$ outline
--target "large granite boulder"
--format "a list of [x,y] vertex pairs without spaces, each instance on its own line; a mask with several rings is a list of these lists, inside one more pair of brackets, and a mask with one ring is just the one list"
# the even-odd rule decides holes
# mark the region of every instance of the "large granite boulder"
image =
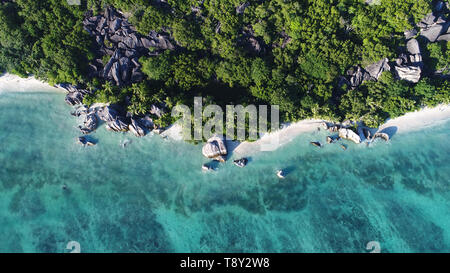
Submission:
[[435,14],[431,13],[430,13],[417,24],[417,25],[420,29],[420,35],[424,37],[430,42],[435,42],[441,34],[445,34],[450,26],[450,22],[447,18],[442,15],[436,16]]
[[407,43],[407,50],[409,53],[409,54],[413,55],[417,54],[421,54],[421,53],[418,41],[415,39],[410,39]]
[[140,73],[140,65],[137,60],[142,56],[147,55],[157,55],[163,50],[168,49],[172,50],[175,48],[170,41],[170,36],[152,31],[148,36],[144,36],[138,33],[134,27],[129,23],[122,13],[118,12],[113,7],[106,7],[102,15],[92,16],[92,12],[86,14],[86,18],[83,21],[83,27],[89,34],[95,38],[98,47],[97,52],[97,59],[104,59],[105,55],[110,56],[109,60],[105,65],[96,61],[90,63],[90,77],[98,76],[104,79],[112,82],[119,86],[122,85],[128,85],[134,82],[138,82],[143,80],[143,74]]
[[414,83],[416,83],[420,80],[421,74],[422,69],[418,66],[408,65],[403,65],[399,66],[398,65],[394,66],[398,78]]
[[90,113],[86,115],[82,125],[79,126],[80,131],[84,134],[88,134],[92,132],[96,129],[98,125],[98,121],[96,116],[95,113]]
[[361,139],[360,136],[350,129],[342,128],[343,129],[339,129],[339,136],[340,138],[350,140],[358,144],[361,143]]
[[146,132],[145,131],[144,126],[142,126],[138,120],[132,118],[131,120],[131,124],[129,124],[128,129],[129,127],[129,131],[133,133],[136,137],[141,137],[145,136]]
[[202,153],[205,157],[210,158],[212,158],[221,162],[223,162],[226,160],[227,150],[225,142],[223,138],[224,137],[214,136],[209,139],[202,149]]
[[371,77],[377,80],[378,80],[381,75],[384,71],[390,71],[389,60],[390,59],[386,58],[381,60],[366,67],[365,69],[369,74]]

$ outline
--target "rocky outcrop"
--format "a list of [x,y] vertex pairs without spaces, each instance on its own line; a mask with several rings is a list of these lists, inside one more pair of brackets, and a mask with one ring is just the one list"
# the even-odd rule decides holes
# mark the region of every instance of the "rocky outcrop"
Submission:
[[88,94],[92,94],[94,92],[84,89],[82,89],[78,87],[71,84],[68,84],[63,83],[55,85],[55,87],[63,89],[68,92],[65,98],[65,102],[70,105],[72,106],[79,105],[83,103],[84,96]]
[[420,79],[422,70],[419,66],[403,65],[397,65],[396,67],[395,65],[395,70],[398,77],[399,78],[413,83],[417,83]]
[[368,72],[371,77],[372,78],[378,80],[383,72],[386,71],[390,71],[391,69],[389,65],[389,59],[387,58],[381,60],[366,67],[365,70]]
[[408,81],[413,83],[417,83],[420,79],[423,65],[421,52],[418,41],[415,39],[410,39],[407,43],[406,47],[407,51],[407,54],[402,54],[396,59],[396,63],[394,67],[396,74],[399,79]]
[[142,137],[146,135],[146,132],[144,126],[141,125],[138,120],[136,120],[132,118],[131,121],[131,125],[130,123],[128,127],[130,131],[131,132],[137,137]]
[[106,129],[110,131],[119,132],[126,132],[129,130],[129,126],[128,125],[122,118],[118,118],[118,119],[112,121],[108,121],[106,124]]
[[423,19],[417,25],[417,26],[420,30],[420,35],[424,37],[430,42],[436,42],[440,35],[441,35],[446,33],[450,25],[450,23],[444,15],[439,15],[437,16],[432,13],[430,13]]
[[117,119],[119,115],[117,110],[116,110],[110,106],[104,106],[106,107],[102,107],[97,110],[97,114],[98,116],[102,121],[109,122],[113,121]]
[[227,154],[227,150],[225,142],[223,138],[218,136],[212,136],[203,147],[202,150],[203,155],[208,158],[212,158],[218,161],[223,162],[227,159],[225,157]]
[[96,115],[94,114],[96,113],[89,113],[88,115],[87,113],[84,119],[83,124],[79,126],[80,131],[84,134],[88,134],[92,132],[97,129],[98,124],[98,120]]
[[364,81],[369,80],[371,78],[369,73],[359,66],[356,66],[347,71],[347,76],[351,77],[350,78],[349,81],[352,88],[355,88],[362,84]]
[[[87,16],[83,22],[84,28],[90,35],[94,37],[98,47],[98,52],[99,58],[95,61],[90,63],[90,76],[103,78],[112,82],[118,85],[126,85],[135,82],[141,81],[143,77],[138,60],[142,55],[158,55],[161,50],[171,49],[175,48],[169,40],[169,36],[152,31],[148,36],[142,36],[136,30],[128,21],[125,17],[124,17],[112,7],[107,7],[102,15],[92,16]],[[105,55],[111,56],[107,63],[103,65],[102,60]],[[151,54],[149,49],[152,49]]]
[[341,128],[343,129],[339,129],[339,136],[340,138],[350,140],[358,144],[361,143],[361,139],[359,135],[354,132],[350,129],[349,129]]

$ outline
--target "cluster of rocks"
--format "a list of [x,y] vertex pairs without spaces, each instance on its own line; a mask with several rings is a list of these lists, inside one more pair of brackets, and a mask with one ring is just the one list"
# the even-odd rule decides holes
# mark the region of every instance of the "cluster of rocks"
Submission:
[[399,79],[405,80],[416,84],[420,79],[423,68],[422,56],[419,44],[415,37],[419,35],[425,38],[427,42],[450,41],[450,35],[449,30],[450,22],[445,14],[449,12],[449,10],[442,1],[437,1],[437,2],[434,8],[434,12],[430,13],[417,24],[417,29],[412,29],[404,32],[407,43],[406,46],[406,53],[402,53],[395,61],[394,67],[396,75]]
[[415,83],[417,83],[420,79],[423,66],[422,57],[418,41],[414,38],[407,41],[407,53],[403,53],[396,59],[394,67],[397,77],[400,79]]
[[[450,21],[446,18],[445,14],[449,12],[448,3],[447,1],[447,7],[442,1],[438,1],[435,7],[434,12],[429,14],[418,23],[417,26],[420,32],[420,35],[426,38],[429,42],[444,41],[450,41],[450,30],[449,32]],[[414,33],[415,30],[410,30]]]
[[[126,85],[134,82],[138,82],[143,79],[143,75],[140,70],[141,66],[138,61],[140,57],[147,54],[156,55],[162,50],[171,49],[175,49],[167,35],[152,32],[147,36],[140,35],[127,19],[111,7],[107,7],[103,14],[95,16],[87,16],[83,22],[84,28],[91,36],[95,37],[95,40],[99,47],[98,54],[101,58],[96,59],[93,63],[89,64],[90,68],[90,76],[102,78],[113,82],[117,85]],[[108,62],[105,65],[102,60],[105,55],[110,57]],[[150,54],[150,47],[152,49]]]
[[393,64],[389,64],[389,59],[385,58],[364,68],[358,65],[350,68],[347,72],[345,76],[340,78],[339,86],[346,84],[349,89],[354,89],[361,85],[364,81],[371,80],[378,80],[381,75],[384,71],[391,71],[392,67],[397,78],[411,82],[416,83],[420,80],[423,68],[422,56],[418,41],[414,38],[418,35],[426,38],[428,42],[446,41],[450,41],[450,22],[446,16],[449,12],[449,3],[445,4],[441,1],[437,1],[433,13],[428,14],[423,20],[417,24],[417,29],[412,29],[404,32],[407,43],[406,51],[397,58]]
[[84,103],[83,102],[84,96],[88,94],[92,94],[93,92],[86,89],[82,89],[74,85],[61,83],[62,84],[56,84],[55,87],[63,89],[67,92],[67,94],[65,98],[65,102],[70,105],[72,106],[80,104]]
[[368,66],[365,69],[358,65],[350,68],[346,73],[345,77],[341,77],[340,85],[346,84],[349,88],[354,89],[361,85],[364,81],[373,80],[378,80],[381,75],[384,71],[389,71],[392,69],[389,65],[389,59],[385,58]]

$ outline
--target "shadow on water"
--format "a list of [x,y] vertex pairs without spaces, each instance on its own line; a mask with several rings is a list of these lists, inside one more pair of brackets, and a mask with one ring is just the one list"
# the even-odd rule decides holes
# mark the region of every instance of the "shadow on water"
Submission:
[[396,126],[390,126],[385,128],[380,131],[381,133],[385,133],[389,135],[389,139],[393,139],[392,138],[396,133],[398,129]]

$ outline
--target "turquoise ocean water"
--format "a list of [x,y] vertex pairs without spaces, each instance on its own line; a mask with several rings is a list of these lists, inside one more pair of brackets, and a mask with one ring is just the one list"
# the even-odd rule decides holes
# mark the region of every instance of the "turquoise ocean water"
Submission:
[[[348,150],[344,151],[337,145],[327,145],[322,150],[311,146],[308,141],[325,139],[326,132],[318,132],[302,135],[276,151],[253,154],[248,166],[242,169],[233,165],[231,161],[220,165],[217,172],[203,173],[199,166],[207,161],[201,154],[201,146],[178,142],[151,135],[138,139],[129,134],[110,133],[102,126],[92,136],[99,141],[98,146],[85,148],[75,143],[79,133],[76,119],[70,116],[71,107],[64,104],[64,94],[38,92],[22,93],[2,92],[0,98],[0,252],[69,252],[65,247],[70,240],[80,242],[81,252],[365,252],[368,241],[379,241],[382,252],[450,252],[450,168],[449,121],[411,133],[397,133],[389,143],[378,142],[370,146],[349,144]],[[287,179],[280,181],[275,175],[275,171],[283,167],[288,173]],[[124,148],[119,144],[126,140],[132,140],[131,144]],[[64,184],[68,186],[67,190],[61,189]]]

